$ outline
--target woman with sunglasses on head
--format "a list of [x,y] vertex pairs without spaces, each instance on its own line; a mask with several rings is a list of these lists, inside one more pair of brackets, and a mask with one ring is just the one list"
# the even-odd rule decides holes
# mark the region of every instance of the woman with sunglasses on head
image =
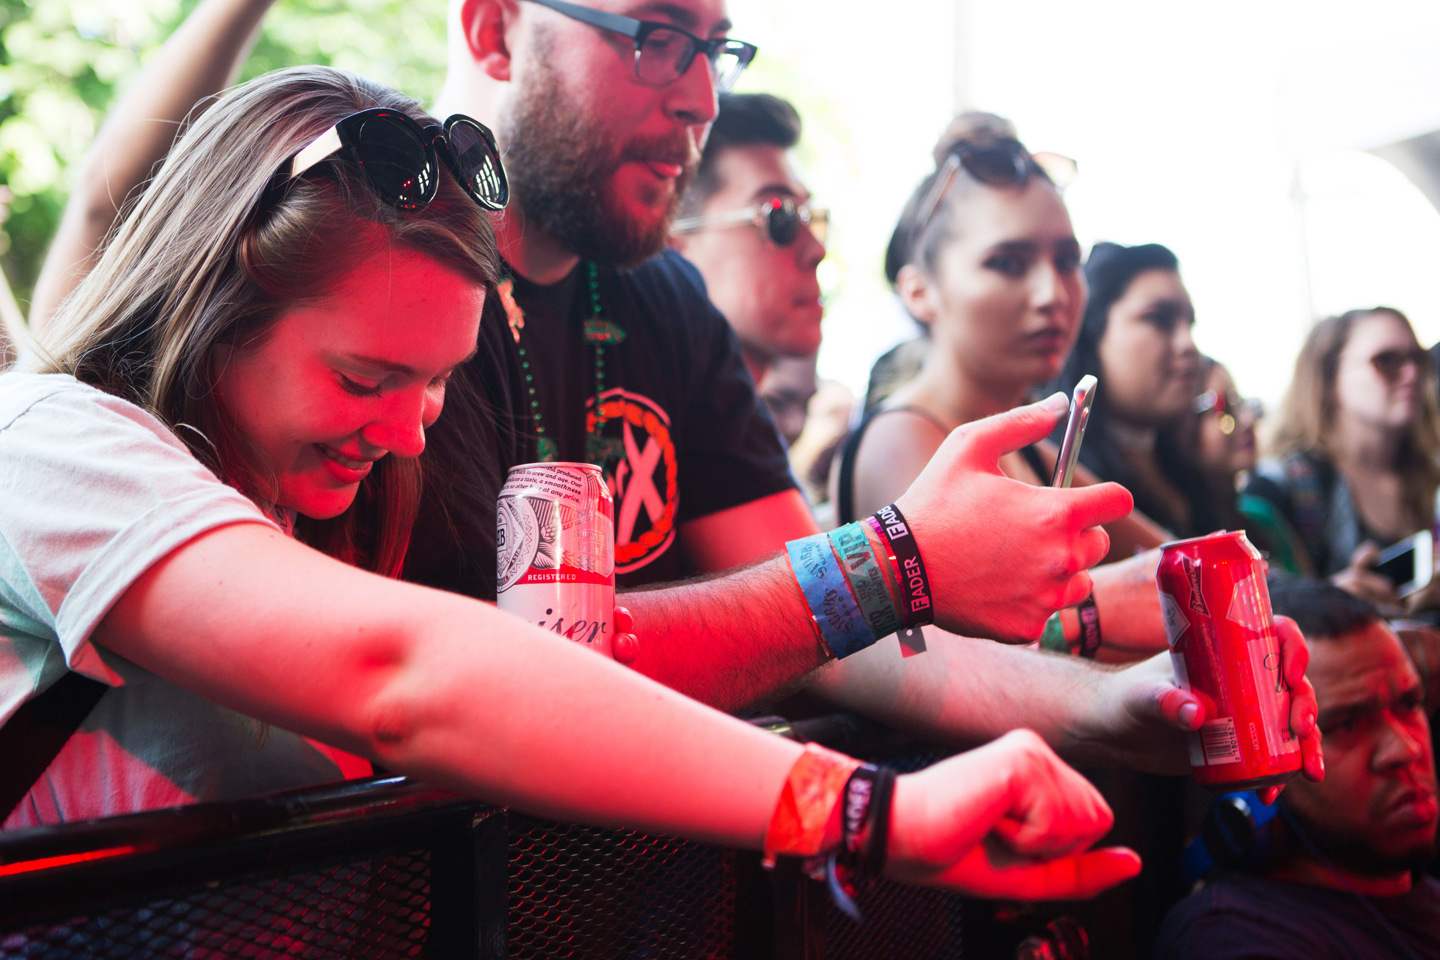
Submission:
[[[868,411],[844,444],[832,474],[838,519],[843,523],[886,502],[911,483],[951,431],[961,425],[1023,402],[1057,374],[1073,343],[1085,300],[1079,246],[1058,188],[1002,120],[988,114],[966,114],[953,123],[936,147],[937,169],[920,182],[902,214],[887,251],[886,270],[908,312],[920,323],[929,341],[919,370]],[[1160,544],[1164,535],[1145,519],[1134,516],[1107,526],[1113,558],[1127,562],[1092,569],[1098,605],[1109,608],[1105,643],[1095,653],[1102,659],[1126,661],[1155,652],[1164,645],[1153,589],[1154,555],[1129,561],[1135,550]],[[1036,485],[1049,484],[1057,455],[1056,445],[1043,442],[1002,458],[1001,469],[1009,476]],[[1082,631],[1074,609],[1060,615],[1069,646],[1080,644]],[[1076,474],[1077,485],[1093,481],[1083,469]]]
[[[672,692],[606,659],[476,601],[388,579],[402,563],[423,471],[424,433],[440,414],[451,372],[476,349],[494,349],[498,318],[480,319],[496,278],[497,257],[487,214],[505,202],[505,177],[483,127],[463,117],[433,126],[413,101],[341,71],[303,67],[264,76],[224,96],[186,131],[39,343],[39,367],[0,380],[0,715],[8,722],[63,686],[71,699],[101,690],[84,721],[4,821],[10,829],[300,786],[365,772],[351,751],[432,781],[549,816],[645,829],[789,855],[836,852],[842,840],[840,800],[860,765],[845,756],[772,736]],[[1139,864],[1128,850],[1085,851],[1111,824],[1104,801],[1032,734],[1022,732],[913,776],[865,775],[894,789],[845,834],[862,861],[895,877],[1004,896],[1086,896],[1134,873]]]
[[1267,453],[1245,492],[1271,500],[1297,531],[1314,569],[1349,591],[1391,608],[1430,609],[1440,605],[1440,585],[1436,583],[1401,601],[1392,583],[1372,569],[1381,548],[1421,530],[1433,530],[1436,517],[1436,493],[1440,486],[1440,418],[1429,355],[1420,346],[1406,316],[1391,307],[1352,310],[1316,323],[1302,345]]

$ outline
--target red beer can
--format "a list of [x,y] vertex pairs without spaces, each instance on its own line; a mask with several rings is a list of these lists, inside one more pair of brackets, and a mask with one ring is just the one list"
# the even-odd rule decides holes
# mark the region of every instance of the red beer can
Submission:
[[1289,725],[1290,694],[1281,669],[1279,646],[1265,580],[1266,564],[1242,532],[1223,532],[1164,544],[1157,574],[1159,596],[1177,684],[1203,702],[1205,719],[1199,730],[1189,734],[1190,758],[1196,782],[1234,790],[1251,789],[1287,781],[1300,770],[1300,747]]
[[518,465],[510,469],[497,504],[497,606],[543,628],[586,645],[609,657],[612,649],[612,622],[615,596],[613,500],[599,467],[593,464],[557,462]]

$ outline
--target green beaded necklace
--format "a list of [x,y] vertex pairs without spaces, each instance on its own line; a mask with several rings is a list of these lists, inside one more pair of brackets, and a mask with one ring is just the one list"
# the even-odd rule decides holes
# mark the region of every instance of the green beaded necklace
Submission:
[[[559,459],[558,443],[546,434],[530,361],[521,337],[525,318],[513,295],[513,278],[506,277],[499,285],[499,291],[517,347],[529,402],[530,413],[537,436],[537,456],[540,461],[551,462]],[[605,349],[608,345],[622,343],[626,335],[623,329],[603,316],[598,267],[594,262],[586,262],[591,313],[583,326],[584,338],[593,345],[594,356],[593,367],[595,389],[593,402],[597,407],[606,389]],[[587,426],[587,455],[592,462],[599,462],[604,446],[599,434],[604,420],[596,414],[590,417]]]

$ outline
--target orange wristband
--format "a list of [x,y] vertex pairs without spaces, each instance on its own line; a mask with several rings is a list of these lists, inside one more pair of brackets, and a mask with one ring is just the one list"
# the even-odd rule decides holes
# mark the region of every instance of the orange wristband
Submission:
[[858,760],[810,742],[790,771],[767,830],[764,841],[764,864],[772,867],[778,855],[811,857],[822,853],[826,829],[840,802],[844,788],[850,776],[861,764]]

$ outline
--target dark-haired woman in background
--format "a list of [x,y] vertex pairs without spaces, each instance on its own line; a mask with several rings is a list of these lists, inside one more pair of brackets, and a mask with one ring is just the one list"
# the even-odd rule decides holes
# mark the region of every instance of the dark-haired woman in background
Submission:
[[1090,291],[1075,344],[1054,384],[1068,393],[1085,374],[1098,376],[1099,386],[1080,460],[1097,478],[1119,481],[1133,491],[1137,510],[1167,530],[1182,536],[1205,531],[1192,505],[1206,498],[1202,485],[1164,427],[1177,425],[1191,408],[1199,390],[1200,356],[1191,336],[1195,310],[1179,275],[1178,260],[1169,249],[1156,243],[1130,247],[1102,242],[1094,246],[1083,271]]
[[[1440,412],[1433,387],[1430,357],[1420,346],[1406,316],[1391,307],[1352,310],[1317,323],[1302,346],[1269,450],[1246,492],[1271,499],[1297,530],[1315,570],[1349,591],[1393,609],[1401,603],[1390,582],[1371,569],[1381,547],[1434,525],[1436,492],[1440,485]],[[1417,592],[1405,602],[1412,611],[1440,605],[1440,585]]]

